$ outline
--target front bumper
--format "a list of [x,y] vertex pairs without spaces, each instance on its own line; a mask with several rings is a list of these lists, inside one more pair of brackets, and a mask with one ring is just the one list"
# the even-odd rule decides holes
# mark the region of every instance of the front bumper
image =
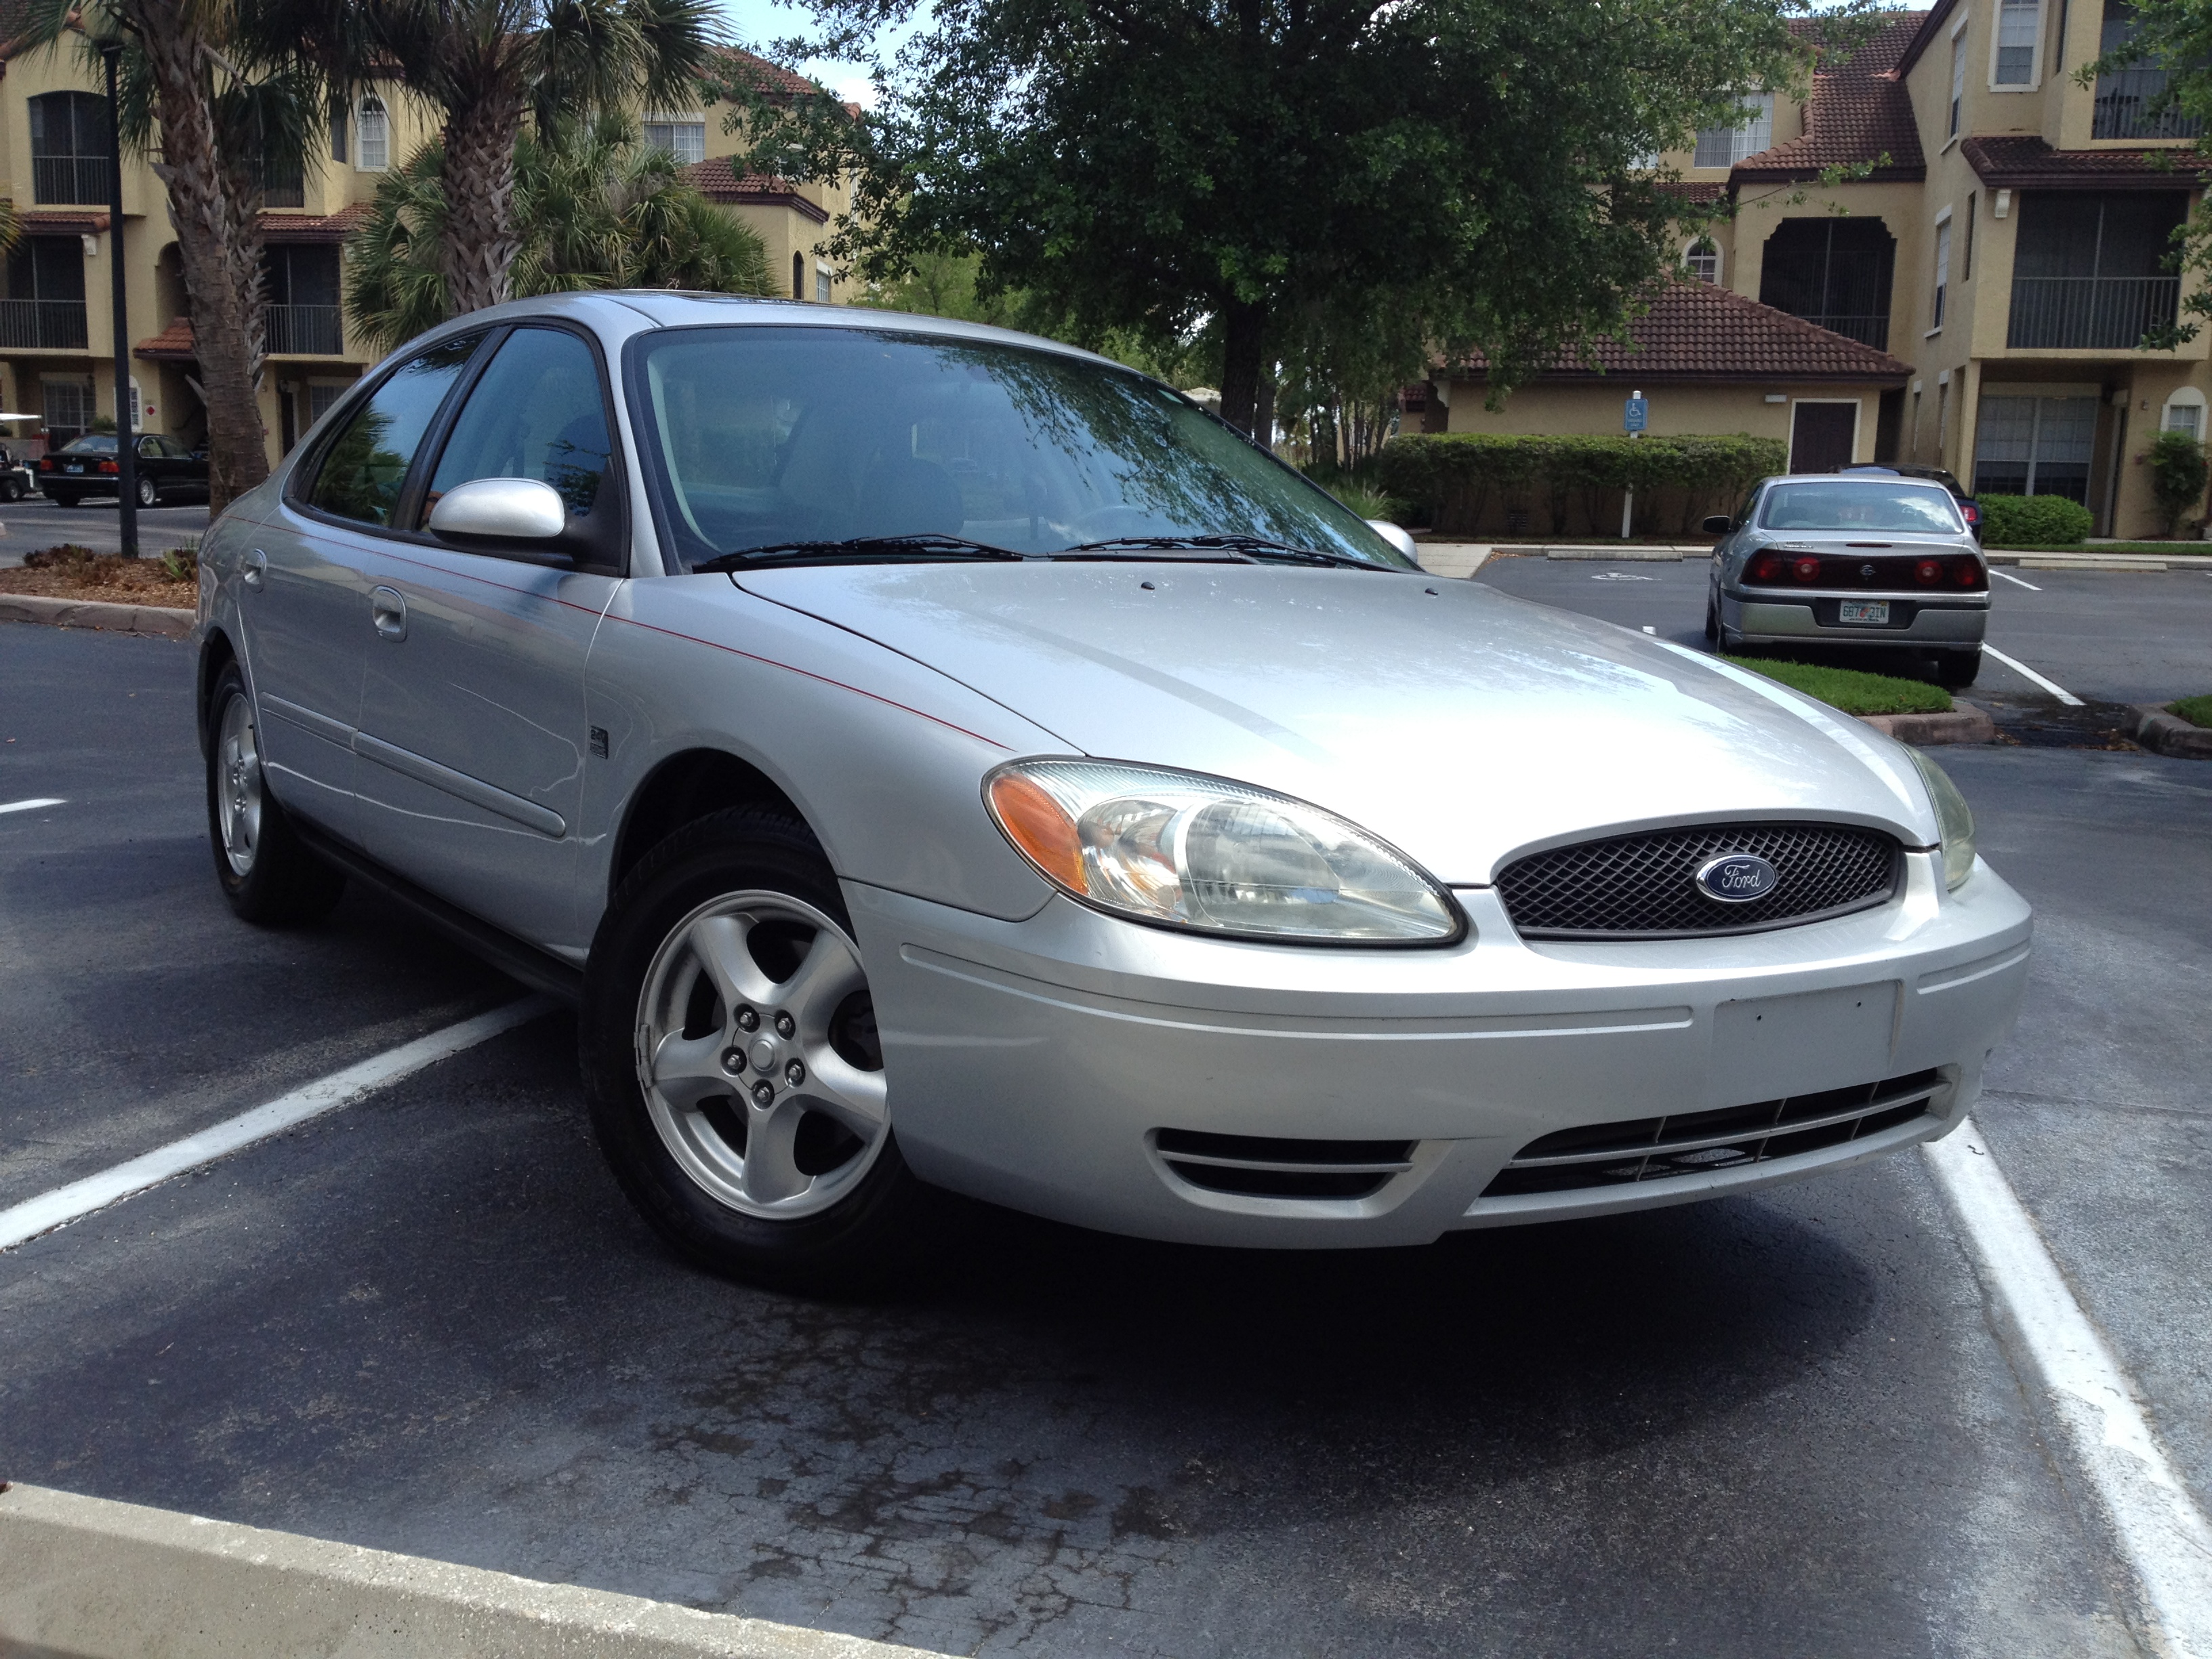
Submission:
[[[1028,921],[1006,923],[849,882],[845,891],[869,970],[901,1147],[922,1178],[995,1203],[1115,1232],[1203,1243],[1292,1247],[1424,1243],[1450,1230],[1638,1208],[1754,1188],[1846,1164],[1948,1132],[1977,1097],[1984,1062],[2014,1021],[2025,979],[2032,919],[2027,904],[1984,865],[1954,894],[1943,892],[1937,854],[1908,853],[1904,891],[1883,907],[1830,921],[1725,939],[1630,943],[1525,943],[1515,934],[1492,889],[1461,890],[1473,935],[1447,951],[1314,950],[1209,939],[1122,923],[1057,897]],[[1809,1152],[1622,1184],[1485,1197],[1507,1162],[1538,1139],[1566,1129],[1741,1106],[1935,1073],[1923,1113]],[[1194,1185],[1161,1152],[1160,1133],[1407,1144],[1396,1170],[1358,1197],[1265,1196]]]
[[[1985,637],[1989,611],[1987,599],[1936,601],[1919,595],[1824,593],[1786,599],[1723,590],[1719,605],[1723,628],[1746,642],[1767,643],[1815,641],[1859,646],[1978,647]],[[1903,623],[1877,626],[1825,622],[1822,617],[1834,617],[1839,600],[1888,599],[1894,605],[1912,607],[1910,620]]]

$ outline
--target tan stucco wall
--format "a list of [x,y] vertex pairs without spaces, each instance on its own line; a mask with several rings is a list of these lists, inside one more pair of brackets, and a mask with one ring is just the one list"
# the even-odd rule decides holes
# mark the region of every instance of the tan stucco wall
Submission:
[[1484,407],[1485,388],[1480,381],[1459,380],[1443,389],[1448,397],[1450,432],[1620,434],[1625,400],[1638,389],[1648,400],[1649,431],[1660,435],[1740,434],[1789,441],[1796,404],[1802,400],[1854,403],[1859,408],[1856,460],[1873,459],[1880,388],[1785,381],[1751,385],[1637,384],[1629,374],[1591,383],[1537,383],[1512,392],[1503,409],[1494,412]]

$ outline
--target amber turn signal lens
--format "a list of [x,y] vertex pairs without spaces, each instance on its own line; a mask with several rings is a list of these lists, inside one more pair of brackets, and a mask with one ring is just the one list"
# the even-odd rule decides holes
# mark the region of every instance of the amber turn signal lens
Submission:
[[1003,773],[991,781],[988,797],[995,818],[1018,848],[1052,879],[1078,895],[1087,891],[1079,837],[1074,823],[1044,788],[1017,773]]

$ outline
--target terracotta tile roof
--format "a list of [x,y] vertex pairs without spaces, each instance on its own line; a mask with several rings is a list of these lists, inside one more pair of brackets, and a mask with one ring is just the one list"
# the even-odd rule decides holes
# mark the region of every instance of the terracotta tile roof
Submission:
[[259,216],[259,225],[264,241],[278,243],[311,243],[339,241],[366,222],[372,211],[369,204],[354,202],[329,216],[264,209]]
[[[1746,159],[1731,171],[1731,182],[1802,181],[1833,166],[1881,162],[1868,175],[1869,181],[1917,181],[1926,178],[1925,162],[1910,100],[1896,65],[1919,32],[1925,14],[1899,12],[1841,62],[1815,70],[1806,110],[1806,131],[1800,137]],[[1820,20],[1802,18],[1793,24],[1793,32],[1808,37]]]
[[1724,183],[1672,181],[1660,184],[1658,187],[1662,193],[1677,197],[1692,203],[1703,204],[1717,202],[1725,198],[1729,187]]
[[[1669,281],[1656,292],[1649,311],[1629,325],[1629,341],[1600,340],[1564,357],[1536,378],[1553,381],[1588,378],[1600,373],[1650,381],[1832,380],[1902,385],[1911,375],[1911,366],[1890,356],[1721,287],[1696,281]],[[1480,372],[1487,363],[1479,357],[1467,366]]]
[[196,360],[196,347],[192,325],[190,318],[179,317],[173,319],[162,331],[138,343],[134,349],[135,356],[155,361],[191,362]]
[[828,210],[799,194],[792,181],[771,175],[738,173],[733,157],[715,157],[683,168],[682,178],[714,202],[786,206],[819,223],[828,221]]
[[109,228],[110,216],[105,210],[84,210],[27,209],[17,212],[17,222],[26,234],[96,234],[104,233]]
[[[732,46],[720,49],[714,55],[714,70],[731,81],[747,85],[771,96],[811,96],[825,90],[817,83],[742,48]],[[0,0],[0,5],[9,3],[11,0]]]
[[1961,151],[1979,178],[1990,185],[2010,187],[2170,191],[2201,187],[2212,169],[2212,160],[2189,149],[2157,149],[2060,151],[2037,137],[1969,137],[1962,142]]

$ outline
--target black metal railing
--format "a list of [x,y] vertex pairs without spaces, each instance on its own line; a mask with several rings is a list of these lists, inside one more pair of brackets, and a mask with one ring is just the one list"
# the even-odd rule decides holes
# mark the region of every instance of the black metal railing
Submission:
[[34,202],[44,204],[107,204],[110,194],[110,163],[106,157],[81,156],[34,156],[33,160]]
[[2200,137],[2204,128],[2201,118],[2185,116],[2178,108],[2168,107],[2152,113],[2148,108],[2167,89],[2169,76],[2164,69],[2140,63],[2098,77],[2094,109],[2092,137],[2097,139],[2158,139]]
[[86,308],[82,301],[52,301],[8,299],[0,301],[0,348],[30,349],[84,349],[88,342]]
[[313,305],[272,305],[266,307],[267,350],[272,354],[337,356],[343,353],[342,313],[339,307]]
[[1826,314],[1799,313],[1805,320],[1879,350],[1886,350],[1889,321],[1887,313],[1859,314]]
[[2177,276],[2135,277],[2016,277],[2013,283],[2007,344],[2010,349],[2136,349],[2154,328],[2169,327],[2176,321],[2180,283]]
[[263,205],[271,209],[299,209],[306,205],[303,174],[295,173],[288,176],[271,177],[264,182],[263,189]]

